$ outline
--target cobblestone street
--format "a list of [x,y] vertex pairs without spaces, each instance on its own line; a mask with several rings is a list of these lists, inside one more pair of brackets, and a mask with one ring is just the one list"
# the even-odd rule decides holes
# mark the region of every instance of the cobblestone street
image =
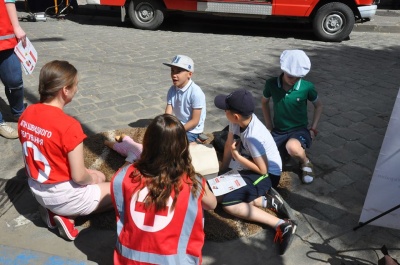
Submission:
[[[77,67],[80,75],[79,90],[73,101],[66,107],[66,112],[80,120],[87,135],[133,126],[164,112],[167,91],[171,84],[169,69],[162,64],[177,54],[185,54],[193,58],[195,65],[193,80],[205,91],[207,102],[206,133],[222,130],[227,124],[224,112],[217,109],[212,102],[216,95],[242,88],[250,90],[256,98],[256,114],[262,119],[261,98],[265,80],[280,73],[279,56],[284,49],[303,49],[311,59],[311,70],[306,79],[314,83],[324,106],[318,130],[319,134],[310,151],[310,156],[315,166],[317,177],[313,184],[304,186],[295,174],[291,174],[293,189],[286,200],[295,211],[300,225],[291,247],[284,256],[279,256],[277,248],[273,242],[273,231],[266,229],[252,237],[220,243],[207,241],[203,250],[203,265],[263,264],[286,265],[332,264],[377,264],[381,246],[385,243],[392,255],[400,260],[400,231],[368,225],[357,231],[351,229],[357,225],[385,132],[400,85],[400,35],[397,27],[392,28],[393,33],[355,28],[349,40],[338,43],[317,42],[311,32],[301,27],[297,30],[289,24],[278,28],[249,27],[249,23],[222,21],[218,24],[178,16],[157,31],[136,30],[127,22],[122,24],[117,17],[85,15],[63,20],[49,19],[45,22],[20,22],[38,52],[39,61],[32,75],[24,77],[26,101],[29,105],[38,101],[37,85],[40,68],[48,61],[58,59],[67,60]],[[112,263],[112,253],[115,240],[115,231],[87,229],[73,242],[67,242],[43,227],[32,196],[23,192],[24,172],[19,141],[0,138],[2,150],[0,165],[0,202],[2,206],[0,218],[1,245],[21,248],[108,265]],[[12,179],[19,184],[20,190],[16,189],[10,194],[2,183]],[[0,88],[0,107],[4,113],[9,110],[4,90]],[[22,224],[15,223],[19,215],[30,221]]]

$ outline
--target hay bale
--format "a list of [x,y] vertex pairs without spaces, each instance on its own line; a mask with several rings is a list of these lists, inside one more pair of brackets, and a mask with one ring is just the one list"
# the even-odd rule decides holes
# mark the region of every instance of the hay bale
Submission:
[[[129,135],[134,140],[141,143],[146,129],[147,128],[141,127],[139,128],[129,128],[104,132],[99,133],[88,137],[84,142],[84,155],[86,167],[96,169],[102,171],[106,176],[107,181],[110,181],[113,175],[124,163],[124,158],[114,151],[104,145],[104,140],[114,140],[115,136],[123,134]],[[229,215],[223,211],[222,207],[218,205],[214,211],[205,211],[204,215],[205,221],[205,231],[206,239],[220,242],[253,235],[266,228],[258,223],[253,223],[242,220]],[[95,214],[77,219],[76,223],[86,227],[91,226],[101,229],[116,229],[115,213],[111,211],[105,213]],[[282,174],[281,183],[281,187],[280,192],[284,191],[286,187],[290,187],[290,178],[289,174]],[[212,134],[207,134],[209,138],[205,143],[212,143],[214,138]],[[220,153],[217,157],[221,157]],[[272,212],[265,210],[272,214]]]

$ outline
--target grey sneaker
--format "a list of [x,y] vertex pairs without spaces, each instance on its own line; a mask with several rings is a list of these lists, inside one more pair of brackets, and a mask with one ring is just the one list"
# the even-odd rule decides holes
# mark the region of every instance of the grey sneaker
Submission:
[[5,123],[1,123],[0,126],[0,135],[8,139],[14,139],[18,138],[18,132],[14,129]]

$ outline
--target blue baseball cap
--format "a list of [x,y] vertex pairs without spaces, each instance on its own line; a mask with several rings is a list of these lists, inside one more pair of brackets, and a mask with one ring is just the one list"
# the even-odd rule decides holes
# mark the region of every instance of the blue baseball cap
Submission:
[[248,90],[244,89],[240,89],[233,92],[228,95],[217,95],[214,100],[214,103],[217,108],[224,110],[230,110],[244,116],[249,116],[254,113],[255,106],[254,101],[252,94]]

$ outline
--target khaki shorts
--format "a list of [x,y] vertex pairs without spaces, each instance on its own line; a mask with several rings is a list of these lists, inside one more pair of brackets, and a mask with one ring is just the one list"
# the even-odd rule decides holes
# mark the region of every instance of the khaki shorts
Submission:
[[34,196],[39,203],[40,204],[56,214],[64,216],[72,216],[87,215],[93,212],[97,207],[100,201],[101,191],[99,185],[90,185],[82,186],[72,181],[68,181],[55,184],[42,184],[28,177],[28,183]]

